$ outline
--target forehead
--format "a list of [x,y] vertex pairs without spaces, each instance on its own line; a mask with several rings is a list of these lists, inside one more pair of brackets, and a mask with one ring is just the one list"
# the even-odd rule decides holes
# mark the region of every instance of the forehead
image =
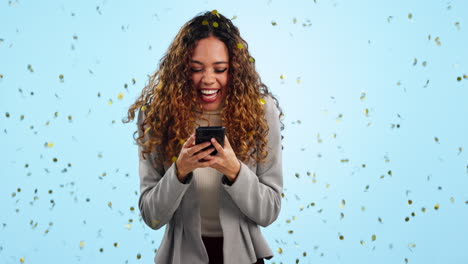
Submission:
[[214,37],[209,37],[199,40],[196,44],[194,50],[192,54],[192,59],[203,62],[229,61],[228,49],[225,44],[220,40]]

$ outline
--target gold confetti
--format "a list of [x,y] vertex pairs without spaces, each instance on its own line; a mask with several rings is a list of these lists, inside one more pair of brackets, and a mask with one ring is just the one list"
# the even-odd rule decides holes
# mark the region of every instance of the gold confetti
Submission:
[[212,12],[212,14],[218,16],[216,17],[220,18],[220,16],[217,10],[212,10],[211,14]]
[[3,74],[0,74],[0,79],[3,79]]
[[289,230],[288,232],[289,234],[293,234],[294,231],[293,230]]
[[413,16],[412,13],[409,13],[408,15],[408,19],[410,19],[411,20]]
[[366,243],[362,240],[361,239],[360,244],[364,246],[365,244]]
[[440,38],[438,36],[433,40],[435,41],[437,46],[441,46]]
[[108,105],[112,105],[113,103],[112,99],[109,99],[108,101]]
[[285,79],[285,75],[283,74],[281,74],[280,77],[280,79],[284,80]]
[[376,235],[374,233],[371,238],[373,242],[374,241],[376,240]]
[[105,249],[101,248],[98,250],[102,253],[104,250]]
[[435,210],[438,210],[440,206],[439,204],[435,204],[434,207]]
[[365,211],[365,206],[361,206],[361,211],[365,212],[363,211]]
[[412,200],[408,200],[408,204],[411,205],[412,204]]
[[434,137],[435,142],[438,143],[439,143],[439,141],[438,137]]
[[455,202],[455,198],[453,197],[451,197],[450,200],[451,203],[454,203]]
[[34,72],[34,71],[31,65],[29,63],[27,67],[27,68],[30,72]]
[[47,142],[46,145],[46,147],[51,148],[55,145],[54,144],[53,142]]
[[136,257],[138,258],[136,259],[141,259],[141,254],[139,252]]
[[219,25],[217,22],[214,22],[212,23],[213,27],[217,28]]
[[116,242],[114,242],[114,247],[118,247],[118,243]]
[[128,223],[124,226],[129,230],[131,229],[131,225],[132,224]]
[[238,43],[237,46],[237,48],[241,50],[242,48],[243,50],[243,44],[242,43]]
[[146,105],[142,105],[144,106],[141,106],[140,110],[143,111],[147,110],[146,109]]
[[206,20],[203,20],[202,23],[202,25],[207,25],[210,23]]
[[462,77],[458,76],[457,79],[457,81],[461,81],[462,79]]
[[112,209],[112,202],[109,201],[108,203],[108,207]]
[[259,100],[260,104],[265,105],[266,104],[266,100],[263,98],[262,98]]
[[344,240],[344,236],[342,235],[340,235],[339,238],[340,240]]
[[424,207],[422,207],[421,210],[424,214],[426,212],[426,208]]
[[343,209],[344,208],[346,203],[344,199],[343,199],[339,207],[341,208],[339,209]]
[[252,57],[251,58],[250,56],[249,61],[253,63],[255,62],[255,59]]
[[297,19],[295,18],[293,18],[293,24],[296,24],[297,23]]
[[124,95],[123,94],[121,91],[118,95],[118,99],[121,100],[122,100]]
[[360,100],[363,101],[366,99],[366,92],[364,91],[361,92]]
[[20,259],[20,263],[24,263],[25,260],[24,257],[21,257]]
[[176,158],[175,156],[171,158],[172,162],[176,162],[177,160],[177,156]]
[[464,79],[468,79],[468,75],[466,74],[464,74],[463,77]]
[[63,82],[64,80],[64,76],[65,75],[61,74],[59,76],[60,81]]
[[297,80],[296,80],[298,84],[301,84],[301,77],[297,77]]
[[365,108],[363,111],[364,114],[367,118],[369,116],[369,112],[368,108]]
[[79,245],[81,250],[83,247],[84,249],[85,243],[84,241],[80,241]]
[[415,248],[416,246],[416,244],[414,243],[410,243],[409,246],[411,248]]
[[132,83],[133,85],[136,84],[136,79],[134,78],[132,78]]
[[456,29],[460,30],[460,23],[459,22],[455,22],[454,25],[458,28]]
[[277,250],[279,254],[282,254],[283,252],[282,248],[278,248]]
[[273,21],[270,23],[274,26],[276,26],[278,24],[274,21]]

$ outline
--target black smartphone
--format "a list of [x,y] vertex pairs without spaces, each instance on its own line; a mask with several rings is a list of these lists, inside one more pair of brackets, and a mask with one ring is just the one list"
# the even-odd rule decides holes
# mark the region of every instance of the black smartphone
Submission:
[[[211,143],[211,138],[215,138],[219,144],[223,147],[224,147],[225,127],[221,126],[211,126],[209,127],[204,126],[196,128],[196,134],[195,143],[196,145],[207,141]],[[216,149],[209,155],[215,155],[217,154],[217,150]],[[203,151],[211,147],[212,145],[200,150]]]

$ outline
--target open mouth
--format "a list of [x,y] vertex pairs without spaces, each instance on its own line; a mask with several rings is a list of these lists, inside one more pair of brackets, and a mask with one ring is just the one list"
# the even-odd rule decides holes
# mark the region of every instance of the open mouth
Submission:
[[215,101],[218,96],[221,89],[199,89],[200,93],[199,94],[201,98],[204,102],[211,102]]

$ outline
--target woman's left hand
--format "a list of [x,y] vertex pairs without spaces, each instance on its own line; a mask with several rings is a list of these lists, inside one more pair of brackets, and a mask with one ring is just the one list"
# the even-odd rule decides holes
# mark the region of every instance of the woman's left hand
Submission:
[[224,142],[224,148],[217,142],[215,138],[211,138],[211,142],[217,151],[218,152],[215,156],[210,155],[204,158],[206,159],[215,160],[215,163],[209,166],[219,171],[225,175],[233,183],[237,177],[240,170],[240,163],[229,142],[227,137],[225,135]]

